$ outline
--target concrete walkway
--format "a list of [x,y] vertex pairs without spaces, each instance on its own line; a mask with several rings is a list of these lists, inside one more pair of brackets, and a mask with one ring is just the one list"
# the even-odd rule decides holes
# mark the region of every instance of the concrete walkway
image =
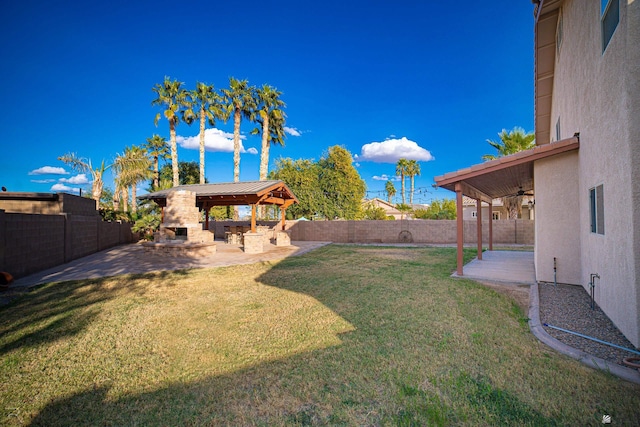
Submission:
[[[525,251],[486,251],[482,253],[483,260],[474,259],[463,267],[463,278],[478,280],[484,280],[493,282],[531,285],[536,283],[535,269],[534,264],[534,253]],[[461,277],[454,273],[452,277]]]
[[258,254],[246,254],[240,245],[233,245],[216,241],[216,254],[201,258],[171,257],[147,253],[140,244],[130,244],[117,246],[16,280],[9,289],[13,291],[23,291],[35,285],[51,282],[97,278],[125,274],[195,268],[206,268],[274,261],[288,257],[302,254],[330,243],[331,242],[292,242],[291,246],[276,246],[272,244],[265,245],[265,252]]

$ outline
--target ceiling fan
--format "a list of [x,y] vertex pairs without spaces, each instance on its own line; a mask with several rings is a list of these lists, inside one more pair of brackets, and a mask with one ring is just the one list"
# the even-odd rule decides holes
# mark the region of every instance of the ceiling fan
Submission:
[[522,187],[521,186],[518,192],[514,194],[508,195],[505,197],[509,197],[526,196],[532,196],[534,195],[533,192],[527,192],[522,189]]

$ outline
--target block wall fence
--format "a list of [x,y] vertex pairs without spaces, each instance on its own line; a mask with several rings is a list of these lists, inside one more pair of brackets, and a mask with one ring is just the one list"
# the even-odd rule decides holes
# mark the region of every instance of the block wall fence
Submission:
[[[286,221],[285,229],[289,231],[292,241],[328,241],[336,243],[398,243],[407,242],[433,244],[456,244],[456,220],[399,220],[381,221],[365,220],[363,221]],[[534,220],[493,220],[493,244],[513,244],[534,245]],[[247,225],[247,221],[212,221],[209,226],[210,230],[214,230],[216,238],[223,238],[225,226]],[[464,220],[464,243],[477,243],[477,220]],[[258,221],[259,225],[281,228],[281,223],[274,221]],[[488,244],[488,221],[483,221],[483,242]]]
[[5,271],[18,278],[100,251],[119,244],[134,242],[135,237],[131,230],[131,223],[106,222],[98,215],[80,215],[64,213],[54,215],[11,213],[0,210],[0,271]]

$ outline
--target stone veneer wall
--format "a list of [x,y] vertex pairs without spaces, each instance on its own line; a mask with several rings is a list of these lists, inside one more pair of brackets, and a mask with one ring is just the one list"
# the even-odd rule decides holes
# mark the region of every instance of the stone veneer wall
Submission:
[[[389,221],[286,221],[286,228],[289,232],[292,241],[328,241],[336,243],[396,243],[401,242],[401,235],[409,237],[416,243],[443,244],[451,244],[456,243],[456,220],[391,220]],[[515,244],[534,245],[534,221],[528,220],[498,220],[493,222],[493,228],[494,244]],[[476,220],[464,221],[464,243],[477,243]],[[219,221],[212,221],[209,228],[215,231],[215,235],[221,239],[224,235],[224,226],[247,225],[247,222]],[[278,230],[282,229],[279,221],[258,221],[258,225],[267,225]],[[488,243],[488,221],[483,222],[483,242]]]
[[119,244],[133,242],[135,237],[131,230],[131,223],[103,222],[99,215],[76,215],[66,214],[50,215],[15,213],[10,213],[0,210],[0,271],[7,271],[16,278],[25,276]]
[[200,243],[213,241],[213,236],[211,232],[207,230],[203,230],[203,226],[199,222],[201,213],[196,205],[196,193],[190,191],[182,190],[169,193],[164,211],[164,218],[159,231],[159,242],[165,242],[174,240],[175,233],[175,228],[187,228],[187,241]]

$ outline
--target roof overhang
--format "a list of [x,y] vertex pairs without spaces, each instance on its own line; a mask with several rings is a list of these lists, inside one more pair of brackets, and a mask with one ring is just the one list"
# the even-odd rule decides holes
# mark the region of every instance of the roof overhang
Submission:
[[562,0],[542,0],[537,5],[535,11],[536,17],[534,38],[535,42],[535,123],[536,145],[543,145],[551,142],[551,114],[556,54],[556,33]]
[[167,197],[170,193],[181,190],[194,192],[196,196],[196,205],[200,208],[206,209],[215,206],[232,206],[237,205],[270,204],[286,208],[298,201],[296,197],[283,181],[258,181],[226,183],[183,185],[143,195],[137,198],[143,200],[152,200],[162,207],[166,206]]
[[535,147],[531,149],[472,166],[468,168],[446,174],[435,178],[436,186],[453,191],[461,191],[464,195],[490,203],[493,199],[517,194],[519,190],[528,191],[533,190],[534,186],[533,166],[535,161],[552,156],[579,149],[579,137],[573,137],[564,140]]

